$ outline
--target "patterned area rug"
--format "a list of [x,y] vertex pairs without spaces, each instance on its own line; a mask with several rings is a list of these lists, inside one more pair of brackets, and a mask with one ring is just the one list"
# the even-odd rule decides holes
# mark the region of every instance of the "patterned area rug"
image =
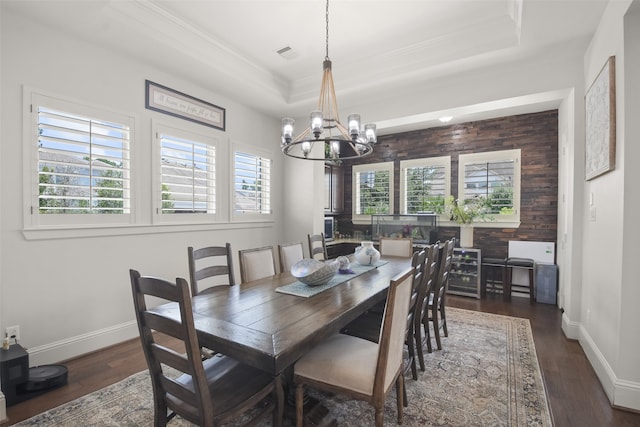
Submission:
[[[418,381],[406,378],[409,405],[404,412],[404,426],[552,426],[549,408],[528,320],[447,307],[449,336],[443,339],[443,349],[426,355],[426,372],[420,372]],[[20,426],[153,426],[152,392],[147,371],[143,371],[115,384],[16,424]],[[341,426],[374,426],[372,408],[367,404],[309,390],[309,394],[321,400]],[[385,415],[385,426],[396,426],[395,391],[386,400]],[[177,417],[169,424],[177,427],[191,425]],[[284,425],[294,425],[288,419]]]

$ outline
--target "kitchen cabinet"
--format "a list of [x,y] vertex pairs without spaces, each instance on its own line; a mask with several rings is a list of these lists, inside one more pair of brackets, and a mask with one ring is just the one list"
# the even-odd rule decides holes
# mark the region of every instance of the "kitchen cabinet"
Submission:
[[344,209],[344,172],[343,167],[325,162],[325,182],[324,207],[325,213],[342,213]]

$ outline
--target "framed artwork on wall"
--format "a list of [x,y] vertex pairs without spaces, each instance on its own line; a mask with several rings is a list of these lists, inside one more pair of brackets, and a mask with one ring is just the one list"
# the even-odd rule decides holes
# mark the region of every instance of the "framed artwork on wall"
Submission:
[[174,90],[145,79],[145,107],[149,109],[211,127],[225,131],[225,109],[218,106]]
[[585,166],[586,180],[590,180],[607,172],[615,169],[616,117],[615,92],[615,57],[611,55],[585,95],[586,151],[586,162]]

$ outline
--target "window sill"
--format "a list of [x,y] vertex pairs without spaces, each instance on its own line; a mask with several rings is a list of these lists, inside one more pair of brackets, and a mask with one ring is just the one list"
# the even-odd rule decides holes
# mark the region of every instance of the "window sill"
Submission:
[[208,230],[226,230],[256,228],[269,228],[273,226],[273,221],[256,221],[250,222],[246,221],[241,223],[222,223],[200,224],[161,224],[139,225],[109,226],[74,226],[52,227],[32,229],[24,229],[22,232],[25,239],[29,241],[94,237],[108,237],[137,235],[199,231]]

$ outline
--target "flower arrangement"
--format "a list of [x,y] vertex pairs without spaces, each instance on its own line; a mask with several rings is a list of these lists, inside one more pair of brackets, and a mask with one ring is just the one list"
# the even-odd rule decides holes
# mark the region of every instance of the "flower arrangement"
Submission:
[[490,207],[489,202],[485,196],[475,196],[470,199],[465,199],[461,201],[451,196],[445,200],[444,212],[449,218],[452,221],[462,224],[471,224],[479,220],[484,221],[492,221],[494,218],[490,215]]

